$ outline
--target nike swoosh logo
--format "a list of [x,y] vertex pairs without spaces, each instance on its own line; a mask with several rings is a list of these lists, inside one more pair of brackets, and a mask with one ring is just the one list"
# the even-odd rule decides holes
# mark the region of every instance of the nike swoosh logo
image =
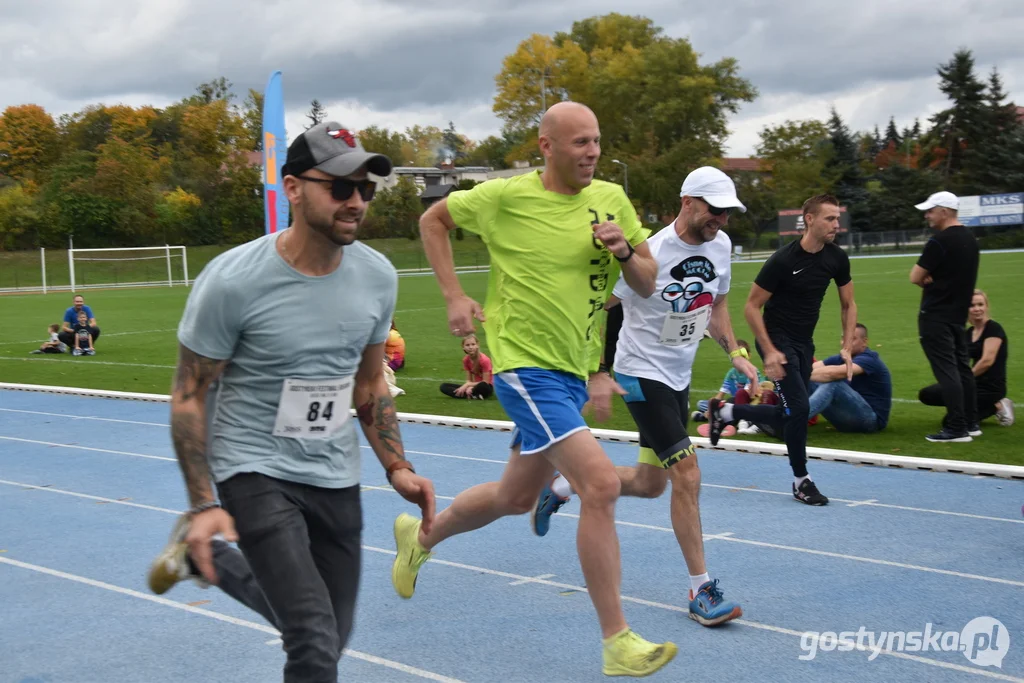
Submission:
[[804,270],[806,270],[806,267],[803,269],[793,271],[793,275],[797,275],[798,274]]

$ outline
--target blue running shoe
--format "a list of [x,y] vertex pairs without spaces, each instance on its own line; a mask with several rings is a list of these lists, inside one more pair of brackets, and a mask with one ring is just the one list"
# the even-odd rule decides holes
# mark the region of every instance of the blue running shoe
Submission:
[[689,617],[701,624],[708,627],[713,627],[742,616],[742,609],[737,604],[725,600],[722,592],[718,587],[719,579],[703,583],[695,596],[691,593],[691,599],[689,605]]
[[553,492],[550,484],[548,484],[541,493],[531,514],[531,525],[535,534],[539,536],[545,536],[549,529],[551,516],[570,500],[564,497],[559,496]]

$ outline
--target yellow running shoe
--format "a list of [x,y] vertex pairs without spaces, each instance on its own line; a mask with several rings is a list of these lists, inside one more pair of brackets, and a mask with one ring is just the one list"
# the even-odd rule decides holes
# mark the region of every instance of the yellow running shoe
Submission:
[[148,585],[154,593],[161,595],[165,593],[178,582],[191,579],[204,589],[210,585],[198,574],[192,572],[187,556],[187,546],[184,541],[188,531],[191,518],[186,514],[179,517],[172,530],[168,543],[153,562],[148,573]]
[[420,567],[433,555],[419,544],[418,537],[422,521],[402,512],[397,518],[394,524],[394,534],[397,550],[397,555],[392,568],[392,583],[399,596],[406,599],[411,598],[414,592]]
[[643,677],[654,673],[673,659],[678,649],[674,643],[668,642],[661,644],[656,644],[645,640],[628,628],[605,641],[603,649],[603,673],[608,676],[622,676]]

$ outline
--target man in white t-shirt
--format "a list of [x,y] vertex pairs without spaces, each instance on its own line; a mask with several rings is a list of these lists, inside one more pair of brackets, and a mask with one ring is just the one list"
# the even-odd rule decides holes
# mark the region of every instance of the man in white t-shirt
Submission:
[[[700,342],[707,332],[729,355],[734,366],[758,386],[757,368],[749,362],[747,351],[737,344],[726,304],[730,286],[731,240],[723,230],[732,209],[746,210],[737,197],[733,181],[718,169],[704,166],[687,175],[681,190],[681,211],[674,222],[646,241],[659,266],[655,294],[646,299],[632,292],[620,278],[606,307],[609,311],[604,359],[614,359],[614,377],[640,433],[640,453],[635,467],[617,467],[622,496],[657,498],[672,481],[671,512],[673,527],[688,568],[690,580],[689,609],[691,618],[706,626],[715,626],[743,615],[740,606],[724,599],[717,580],[711,580],[706,570],[698,502],[701,476],[694,450],[686,431],[692,365]],[[532,517],[534,532],[542,536],[548,532],[551,515],[567,502],[572,489],[566,479],[559,475],[540,497]],[[608,364],[602,362],[601,371],[609,372]]]

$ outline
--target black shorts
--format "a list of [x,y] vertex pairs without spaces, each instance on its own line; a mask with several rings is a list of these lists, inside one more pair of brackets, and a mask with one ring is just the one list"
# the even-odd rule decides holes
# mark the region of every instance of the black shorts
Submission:
[[695,452],[686,430],[689,410],[688,394],[689,388],[677,391],[659,381],[631,376],[616,372],[615,379],[627,393],[623,398],[639,430],[640,450],[638,462],[666,469]]

